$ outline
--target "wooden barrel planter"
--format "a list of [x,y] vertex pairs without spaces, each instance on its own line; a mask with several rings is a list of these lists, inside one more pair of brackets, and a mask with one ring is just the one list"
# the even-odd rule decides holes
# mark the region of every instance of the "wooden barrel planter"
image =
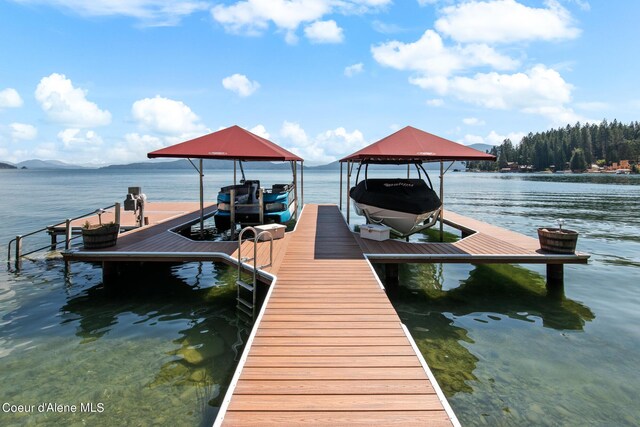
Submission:
[[571,254],[575,253],[575,250],[578,236],[578,232],[571,230],[556,228],[538,228],[538,233],[541,249],[545,251],[554,253]]
[[116,244],[120,226],[121,225],[112,223],[113,224],[97,225],[90,225],[92,226],[82,228],[82,236],[85,249],[97,249],[110,247]]

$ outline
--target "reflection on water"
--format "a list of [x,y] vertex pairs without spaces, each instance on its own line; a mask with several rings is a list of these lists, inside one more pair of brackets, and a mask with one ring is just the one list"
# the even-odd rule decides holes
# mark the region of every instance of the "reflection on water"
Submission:
[[[2,422],[81,423],[88,421],[102,425],[138,425],[145,424],[210,425],[214,419],[249,332],[248,326],[237,318],[235,307],[234,271],[222,265],[195,263],[155,270],[117,289],[107,289],[99,283],[76,289],[68,283],[66,293],[41,291],[25,304],[3,313],[0,325],[1,346],[12,350],[0,356],[0,370],[3,374],[3,398],[8,401],[29,404],[52,402],[78,405],[82,402],[104,403],[105,411],[101,414],[2,414]],[[97,269],[89,267],[83,280],[89,281]]]
[[[466,279],[453,289],[442,290],[444,267],[440,264],[409,264],[400,268],[400,288],[388,290],[392,301],[403,321],[409,328],[420,349],[440,382],[445,394],[452,396],[459,392],[473,392],[468,380],[477,380],[473,373],[478,359],[464,344],[475,344],[467,330],[458,326],[454,319],[465,316],[471,316],[475,322],[486,323],[499,321],[503,317],[530,323],[539,322],[543,327],[561,330],[582,330],[585,322],[593,320],[595,316],[589,308],[563,296],[548,296],[543,277],[522,267],[507,265],[476,265]],[[453,363],[456,368],[451,369]]]
[[[585,327],[596,319],[595,313],[584,304],[562,295],[548,295],[543,276],[518,266],[502,265],[457,266],[450,265],[414,264],[400,267],[400,288],[388,290],[391,299],[402,320],[407,326],[463,425],[604,425],[626,425],[637,416],[633,405],[618,410],[618,415],[612,418],[611,412],[603,416],[603,409],[612,410],[617,398],[630,404],[629,389],[633,387],[629,381],[620,382],[606,377],[585,382],[584,378],[576,377],[572,368],[575,364],[594,363],[602,354],[601,346],[585,344]],[[632,369],[633,362],[619,354],[613,362],[623,371]],[[601,374],[610,373],[609,369],[596,364],[593,369]]]

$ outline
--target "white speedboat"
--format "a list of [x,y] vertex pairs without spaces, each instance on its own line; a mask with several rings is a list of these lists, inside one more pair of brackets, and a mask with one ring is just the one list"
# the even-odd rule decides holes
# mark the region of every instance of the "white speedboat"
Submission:
[[434,225],[438,217],[442,204],[432,187],[428,175],[424,171],[429,184],[422,179],[407,179],[399,178],[377,179],[366,179],[358,183],[350,189],[350,196],[354,202],[357,213],[366,217],[368,222],[386,225],[392,229],[395,233],[401,236],[407,236]]

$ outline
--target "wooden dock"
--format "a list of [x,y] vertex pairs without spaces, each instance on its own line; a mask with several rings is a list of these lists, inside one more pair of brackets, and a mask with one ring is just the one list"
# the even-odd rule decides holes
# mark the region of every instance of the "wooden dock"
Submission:
[[[542,263],[561,270],[564,263],[586,263],[589,257],[585,254],[558,255],[541,252],[535,239],[450,212],[444,213],[445,223],[462,231],[464,238],[454,243],[410,243],[394,240],[380,242],[364,239],[350,230],[337,206],[306,204],[294,231],[274,242],[273,264],[260,273],[263,281],[272,282],[220,411],[216,425],[427,425],[460,425],[409,333],[399,319],[370,263],[440,262],[445,263]],[[237,265],[239,256],[237,242],[192,241],[176,231],[197,221],[200,212],[194,211],[122,234],[115,247],[101,250],[76,249],[62,254],[67,261],[102,261],[104,266],[130,261],[155,262],[221,261]],[[258,243],[258,264],[268,264],[269,242]],[[244,242],[241,255],[246,256],[253,250],[253,243]],[[206,209],[209,214],[216,208],[212,205]]]
[[306,205],[296,230],[291,237],[275,282],[252,334],[236,376],[216,424],[228,426],[311,425],[451,425],[457,421],[435,382],[431,381],[429,371],[387,297],[383,288],[336,206]]
[[445,224],[461,231],[464,237],[456,242],[448,243],[409,243],[399,240],[374,241],[362,238],[356,234],[356,239],[362,250],[369,260],[378,263],[411,263],[430,262],[453,263],[517,263],[554,265],[571,264],[586,264],[589,258],[588,254],[578,252],[574,254],[553,254],[541,251],[539,241],[531,237],[451,212],[447,210],[443,216]]

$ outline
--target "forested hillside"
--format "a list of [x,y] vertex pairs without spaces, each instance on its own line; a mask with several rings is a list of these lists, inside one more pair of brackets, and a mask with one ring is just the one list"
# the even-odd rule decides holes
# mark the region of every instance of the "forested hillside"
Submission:
[[530,133],[516,144],[507,139],[500,145],[492,148],[489,152],[498,158],[498,162],[469,162],[468,169],[497,170],[507,167],[508,163],[516,163],[522,166],[532,166],[533,170],[540,171],[551,168],[560,170],[569,168],[576,171],[587,170],[593,163],[602,166],[608,166],[623,160],[628,160],[633,164],[637,164],[640,159],[640,122],[636,121],[628,124],[619,123],[616,119],[609,123],[606,119],[599,124],[577,124],[540,133]]

